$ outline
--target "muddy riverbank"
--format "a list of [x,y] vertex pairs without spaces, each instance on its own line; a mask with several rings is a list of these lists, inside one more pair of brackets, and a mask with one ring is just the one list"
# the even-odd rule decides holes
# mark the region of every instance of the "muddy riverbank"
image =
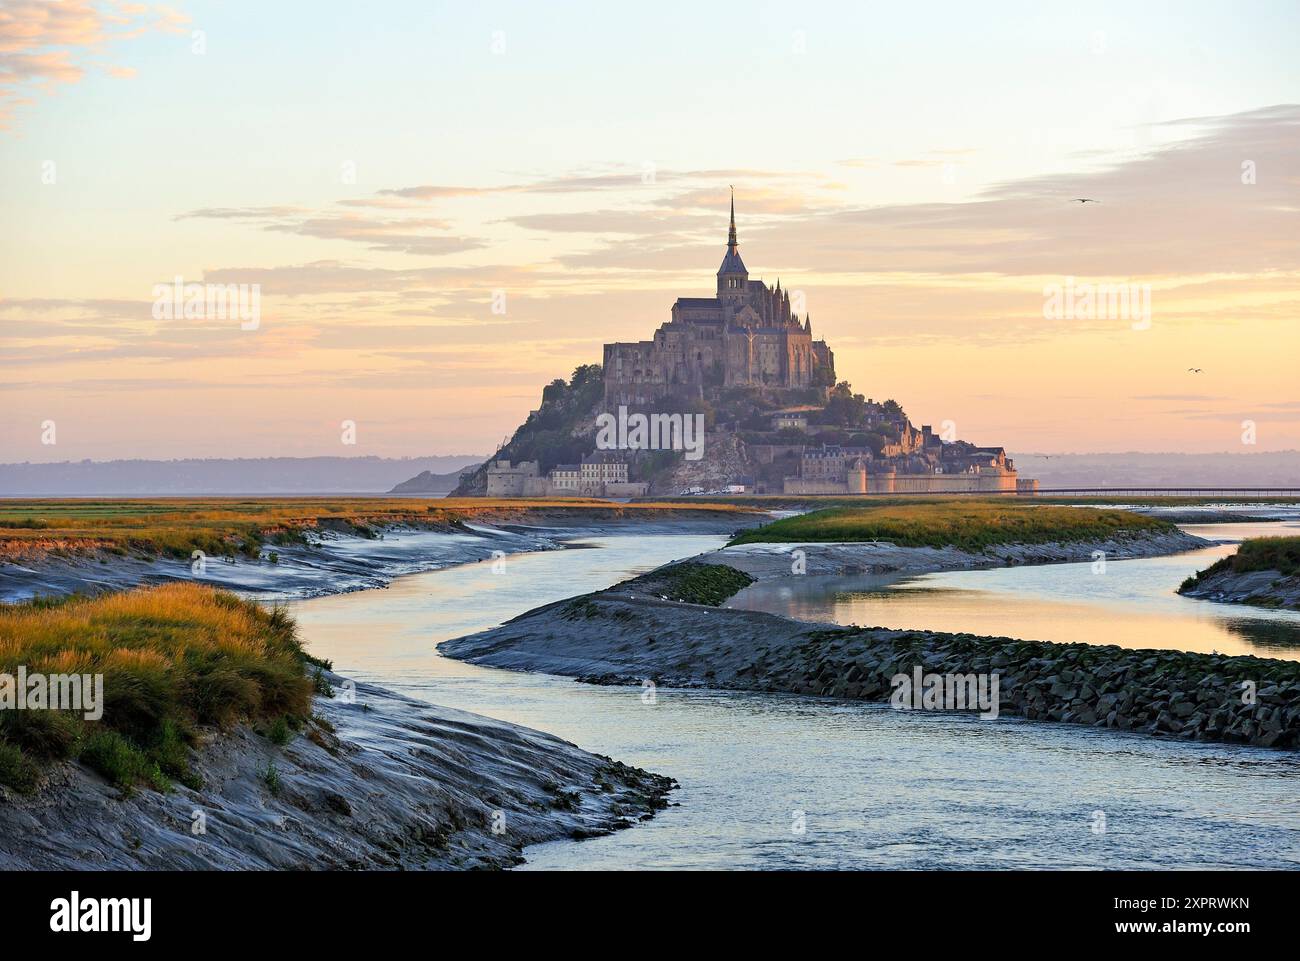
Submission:
[[30,551],[0,559],[0,602],[22,601],[32,597],[125,590],[140,585],[186,580],[272,598],[295,599],[385,587],[399,576],[529,552],[561,549],[574,538],[634,530],[643,534],[729,534],[762,521],[766,515],[701,510],[641,509],[634,513],[614,506],[607,508],[499,509],[485,512],[472,523],[416,525],[404,524],[376,525],[363,537],[346,528],[313,530],[304,541],[266,549],[258,558],[198,556],[182,559],[137,553],[124,555],[105,550],[81,550],[68,552]]
[[0,788],[0,870],[111,869],[185,870],[222,869],[429,869],[502,868],[521,862],[524,846],[556,839],[593,837],[636,824],[666,805],[673,781],[588,752],[551,735],[469,713],[430,705],[368,684],[355,684],[328,674],[333,696],[316,696],[314,720],[282,747],[247,727],[208,736],[194,754],[194,768],[204,783],[197,791],[178,784],[168,793],[138,789],[128,796],[82,765],[65,761],[51,770],[44,785],[31,797]]
[[1276,609],[1300,610],[1300,575],[1286,575],[1276,570],[1240,571],[1226,569],[1208,573],[1195,579],[1195,583],[1178,591],[1185,596],[1225,603],[1236,603]]

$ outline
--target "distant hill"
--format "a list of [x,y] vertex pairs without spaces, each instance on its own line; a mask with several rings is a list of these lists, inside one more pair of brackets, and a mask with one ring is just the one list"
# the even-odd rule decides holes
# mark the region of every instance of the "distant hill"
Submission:
[[1117,453],[1041,455],[1024,453],[1012,454],[1020,476],[1038,478],[1041,488],[1066,487],[1260,487],[1277,486],[1300,487],[1300,451],[1192,454],[1131,452]]
[[461,480],[461,474],[459,470],[443,474],[439,474],[426,470],[415,476],[394,486],[388,493],[400,494],[450,493],[457,487]]
[[443,493],[456,486],[461,468],[482,463],[488,455],[446,455],[410,458],[352,457],[290,457],[229,459],[130,460],[0,464],[0,496],[21,497],[351,493],[385,493],[414,474],[431,478],[419,492]]

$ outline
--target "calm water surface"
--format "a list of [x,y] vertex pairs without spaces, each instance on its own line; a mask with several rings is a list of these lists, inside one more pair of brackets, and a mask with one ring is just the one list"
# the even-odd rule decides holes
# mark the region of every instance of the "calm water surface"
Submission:
[[939,573],[901,578],[879,577],[806,578],[756,584],[738,594],[726,606],[766,611],[804,620],[910,629],[927,629],[1060,642],[1112,643],[1131,648],[1164,648],[1300,660],[1300,611],[1277,611],[1184,598],[1174,590],[1187,577],[1235,550],[1237,542],[1248,537],[1300,534],[1299,522],[1262,524],[1219,524],[1184,527],[1191,533],[1223,543],[1211,548],[1168,557],[1106,562],[1103,569],[1087,563]]
[[[537,605],[612,584],[629,575],[720,545],[721,537],[623,535],[588,539],[586,548],[510,557],[499,574],[486,562],[401,578],[387,589],[300,601],[294,607],[308,646],[350,676],[383,684],[415,697],[547,730],[586,748],[677,778],[676,805],[643,825],[601,839],[531,846],[525,868],[697,868],[1300,867],[1300,757],[1254,748],[1164,742],[1136,735],[1070,726],[893,711],[886,706],[796,697],[660,689],[656,705],[642,704],[640,690],[594,687],[559,678],[476,667],[441,657],[434,648],[440,640],[484,629]],[[1051,590],[1033,581],[1049,567],[973,573],[972,578],[1025,575],[1027,592]],[[1167,591],[1201,563],[1183,558],[1168,573]],[[995,605],[1016,594],[1014,584],[993,591]],[[1105,833],[1094,832],[1099,810],[1105,814]],[[1112,563],[1104,583],[1120,582]],[[1114,604],[1093,598],[1086,609]]]

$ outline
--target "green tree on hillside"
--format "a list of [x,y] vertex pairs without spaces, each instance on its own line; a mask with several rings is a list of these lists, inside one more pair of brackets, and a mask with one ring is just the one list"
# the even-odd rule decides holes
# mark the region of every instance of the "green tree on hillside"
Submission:
[[825,423],[847,426],[856,426],[863,423],[866,411],[866,400],[863,394],[854,394],[848,381],[841,381],[831,390],[829,399],[824,412]]

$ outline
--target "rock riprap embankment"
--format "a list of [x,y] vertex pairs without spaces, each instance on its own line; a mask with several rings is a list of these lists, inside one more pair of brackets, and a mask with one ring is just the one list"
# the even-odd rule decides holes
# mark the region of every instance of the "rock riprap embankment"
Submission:
[[639,684],[648,679],[665,686],[765,691],[884,701],[890,699],[892,677],[922,668],[924,674],[998,674],[1001,715],[1114,728],[1176,738],[1246,743],[1279,748],[1300,748],[1300,663],[1255,657],[1018,640],[1009,638],[878,628],[828,628],[759,612],[723,609],[676,600],[662,592],[663,574],[656,573],[603,591],[536,609],[493,630],[441,643],[441,652],[473,663],[573,676],[594,683]]
[[[921,668],[925,674],[998,675],[1000,711],[1032,719],[1086,724],[1188,739],[1239,742],[1276,747],[1300,747],[1300,665],[1277,660],[1076,644],[1068,645],[963,635],[849,629],[815,634],[804,642],[786,676],[790,688],[800,693],[853,698],[884,699],[892,694],[891,678]],[[760,662],[751,669],[764,681],[774,669]]]

